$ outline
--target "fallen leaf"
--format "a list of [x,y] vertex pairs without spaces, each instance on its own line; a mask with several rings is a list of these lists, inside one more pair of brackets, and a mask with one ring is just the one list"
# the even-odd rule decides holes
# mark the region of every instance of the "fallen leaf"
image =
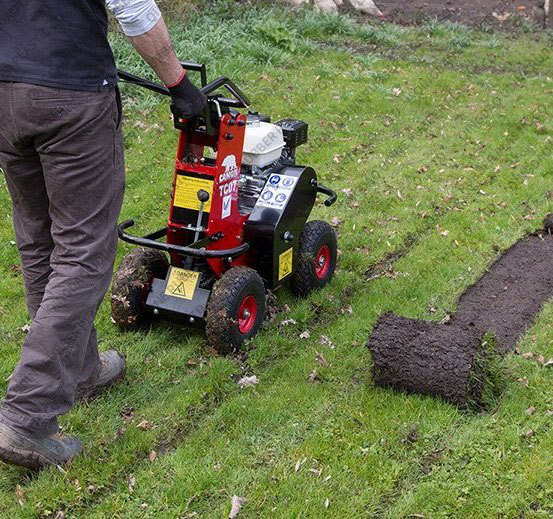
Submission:
[[319,342],[321,345],[326,346],[332,347],[333,345],[333,344],[329,337],[325,335],[321,335]]
[[128,478],[128,488],[130,493],[133,493],[136,484],[136,480],[133,474],[130,474]]
[[316,369],[310,373],[310,374],[308,378],[309,382],[314,383],[320,380],[318,376],[318,373]]
[[401,95],[402,91],[401,89],[396,87],[392,89],[392,94],[397,97],[400,95]]
[[550,359],[546,362],[544,363],[544,367],[553,367],[553,358]]
[[326,498],[324,505],[325,509],[328,509],[330,504],[329,498]]
[[533,352],[526,352],[522,354],[521,353],[521,357],[525,359],[529,359],[533,358],[534,355]]
[[341,190],[345,195],[349,197],[350,196],[353,194],[353,190],[350,188],[345,188]]
[[310,337],[310,332],[307,330],[300,334],[300,338],[303,339],[309,339]]
[[54,519],[65,519],[66,515],[65,516],[65,512],[61,511],[58,511],[55,516]]
[[525,387],[528,388],[529,384],[528,378],[526,377],[521,377],[523,378],[518,378],[517,381],[519,383]]
[[154,462],[157,458],[158,456],[156,451],[154,450],[152,450],[149,454],[148,459],[149,457],[150,462]]
[[324,366],[328,365],[328,363],[324,356],[319,352],[317,351],[315,351],[316,356],[316,360],[320,365]]
[[342,221],[337,217],[333,217],[331,220],[331,225],[335,227],[337,227],[341,225],[342,223]]
[[136,427],[142,430],[149,430],[152,428],[152,424],[148,421],[146,420],[144,420],[140,422]]
[[17,485],[15,491],[16,497],[20,506],[23,506],[25,499],[26,495],[26,491],[19,485]]
[[536,363],[538,363],[540,365],[544,365],[545,361],[545,359],[543,355],[536,355],[535,358]]
[[29,324],[25,324],[25,325],[21,327],[21,331],[23,331],[25,333],[29,332],[29,331],[31,327]]
[[280,323],[282,326],[293,325],[297,324],[297,322],[295,319],[291,318],[286,318],[288,319],[285,319]]
[[251,375],[253,376],[246,376],[241,378],[237,383],[239,387],[243,389],[243,388],[252,387],[258,384],[260,382],[259,381],[256,375]]
[[535,432],[533,429],[529,429],[525,431],[521,434],[522,437],[531,438],[533,435],[534,437]]
[[537,409],[533,406],[532,406],[527,409],[526,408],[525,414],[527,415],[531,415],[535,414],[536,410]]
[[231,510],[229,514],[228,519],[233,519],[237,517],[240,511],[246,500],[244,497],[239,497],[235,495],[231,497]]

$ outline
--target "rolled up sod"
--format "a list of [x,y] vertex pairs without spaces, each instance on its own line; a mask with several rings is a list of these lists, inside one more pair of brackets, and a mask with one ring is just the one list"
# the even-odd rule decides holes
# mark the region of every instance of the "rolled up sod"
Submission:
[[407,392],[434,396],[465,409],[486,409],[495,404],[502,387],[501,381],[503,377],[499,370],[500,359],[492,340],[484,337],[469,328],[447,324],[443,325],[401,317],[388,313],[379,319],[367,344],[373,358],[373,380],[376,385]]

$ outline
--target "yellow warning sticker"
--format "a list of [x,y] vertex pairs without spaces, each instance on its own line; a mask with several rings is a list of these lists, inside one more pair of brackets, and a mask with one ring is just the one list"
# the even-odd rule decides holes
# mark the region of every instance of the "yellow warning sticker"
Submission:
[[200,273],[198,272],[172,267],[166,287],[165,294],[169,296],[178,297],[183,299],[192,300],[194,296]]
[[293,257],[293,248],[291,248],[279,255],[279,281],[288,275],[292,273]]
[[210,212],[214,181],[210,180],[186,176],[184,175],[177,175],[176,182],[174,200],[174,205],[181,208],[200,211],[200,202],[198,199],[198,191],[201,189],[207,191],[210,195],[209,199],[204,205],[204,211]]

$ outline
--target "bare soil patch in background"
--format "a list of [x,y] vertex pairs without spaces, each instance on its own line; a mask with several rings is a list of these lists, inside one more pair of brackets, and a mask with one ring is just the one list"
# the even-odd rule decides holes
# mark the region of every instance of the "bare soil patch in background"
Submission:
[[537,0],[403,0],[377,0],[376,3],[383,13],[387,20],[407,25],[420,23],[435,18],[441,21],[449,21],[472,26],[489,25],[510,27],[518,21],[525,19],[531,19],[539,23],[543,21],[537,8]]

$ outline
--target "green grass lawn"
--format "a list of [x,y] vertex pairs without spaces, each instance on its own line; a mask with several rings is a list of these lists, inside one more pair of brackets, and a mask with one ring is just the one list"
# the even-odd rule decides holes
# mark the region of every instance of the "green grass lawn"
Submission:
[[[310,123],[310,142],[299,150],[299,162],[314,167],[322,181],[340,192],[339,202],[330,209],[318,204],[312,217],[333,220],[339,231],[340,265],[332,285],[302,301],[283,290],[277,292],[281,313],[250,343],[247,361],[214,356],[207,348],[203,331],[163,322],[146,331],[122,333],[110,322],[108,301],[103,304],[97,320],[102,349],[117,348],[126,354],[129,366],[127,381],[62,418],[63,430],[83,437],[86,453],[64,471],[49,469],[34,477],[16,468],[0,466],[0,517],[115,518],[227,518],[233,494],[246,499],[239,518],[549,518],[553,516],[553,405],[553,371],[521,356],[506,356],[507,390],[495,410],[485,414],[464,413],[440,401],[374,388],[370,374],[371,359],[364,344],[379,313],[390,310],[404,316],[440,320],[453,311],[457,297],[482,274],[494,257],[540,223],[553,204],[553,96],[551,35],[518,34],[512,37],[434,23],[411,29],[359,23],[347,17],[260,8],[247,10],[218,3],[208,12],[171,25],[181,58],[207,62],[211,75],[228,74],[251,96],[258,110],[277,118],[297,117]],[[160,227],[166,219],[176,137],[164,101],[126,87],[127,190],[122,218],[135,218],[140,232]],[[2,178],[0,194],[0,352],[1,392],[18,358],[27,318],[11,221],[9,198]],[[548,304],[517,348],[553,358],[553,304]],[[139,73],[146,71],[119,36],[112,37],[120,67]],[[259,385],[241,390],[235,380],[245,374],[257,374]],[[120,243],[118,260],[132,248]],[[317,351],[327,362],[317,362]]]

